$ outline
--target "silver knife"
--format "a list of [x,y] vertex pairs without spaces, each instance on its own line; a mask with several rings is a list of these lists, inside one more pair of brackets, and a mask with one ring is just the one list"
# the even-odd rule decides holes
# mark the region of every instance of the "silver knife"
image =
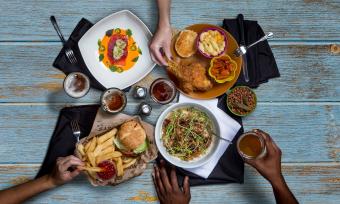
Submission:
[[[243,46],[245,46],[246,47],[245,43],[244,34],[244,26],[243,24],[244,18],[242,14],[239,14],[237,18],[238,20],[240,39],[240,47]],[[247,66],[247,58],[245,53],[243,56],[242,54],[242,66],[243,74],[245,82],[249,82],[249,78]]]

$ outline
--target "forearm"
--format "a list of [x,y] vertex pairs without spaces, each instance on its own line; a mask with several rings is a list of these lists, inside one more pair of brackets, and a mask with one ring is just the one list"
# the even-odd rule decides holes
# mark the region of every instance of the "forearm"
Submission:
[[158,25],[159,28],[165,27],[169,27],[170,25],[170,10],[171,0],[157,0],[159,16]]
[[30,181],[14,187],[0,191],[0,203],[4,203],[11,204],[21,203],[36,195],[40,193],[48,190],[55,187],[55,186],[49,177],[47,175],[34,180]]
[[280,176],[282,177],[272,182],[271,183],[277,204],[297,204],[298,202],[291,191],[290,190],[285,181],[283,177],[284,176]]

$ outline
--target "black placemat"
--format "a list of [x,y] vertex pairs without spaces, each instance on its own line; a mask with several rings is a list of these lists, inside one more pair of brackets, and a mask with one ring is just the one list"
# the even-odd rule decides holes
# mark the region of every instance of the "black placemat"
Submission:
[[55,164],[57,158],[72,155],[74,154],[76,139],[73,135],[70,124],[71,120],[77,120],[79,123],[81,134],[80,139],[86,136],[89,134],[97,112],[99,105],[86,105],[88,106],[69,107],[61,109],[55,129],[50,140],[49,146],[44,160],[40,169],[36,177],[40,177],[46,174],[51,173]]
[[[78,45],[78,43],[81,38],[93,25],[91,22],[84,18],[82,18],[74,29],[66,43],[65,47],[68,47],[72,49],[77,59],[77,63],[75,64],[70,63],[65,54],[65,51],[64,46],[61,50],[56,58],[53,63],[53,66],[58,69],[65,73],[66,75],[72,72],[79,72],[83,73],[89,77],[91,86],[92,87],[96,89],[103,90],[107,89],[102,85],[102,84],[95,79],[88,69],[81,55]],[[122,91],[128,92],[130,89],[130,87],[127,88]]]

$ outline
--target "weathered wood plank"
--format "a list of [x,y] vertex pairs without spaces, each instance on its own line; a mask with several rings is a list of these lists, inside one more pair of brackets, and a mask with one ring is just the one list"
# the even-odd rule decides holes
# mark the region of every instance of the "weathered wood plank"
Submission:
[[[271,80],[269,83],[261,85],[257,90],[258,97],[259,101],[339,101],[340,95],[340,86],[335,86],[340,80],[340,69],[337,68],[340,63],[340,55],[331,53],[329,45],[274,45],[273,50],[282,76],[280,78]],[[52,67],[51,65],[61,46],[57,43],[23,43],[7,44],[0,44],[0,65],[1,69],[0,82],[0,102],[89,102],[93,103],[99,100],[100,92],[92,90],[86,97],[76,100],[69,97],[62,91],[62,83],[64,76],[60,71]],[[164,69],[160,67],[156,67],[150,75],[144,80],[143,84],[148,87],[155,78],[165,75]],[[134,101],[131,97],[128,101]]]
[[[302,104],[288,103],[278,104],[260,103],[256,111],[249,117],[244,119],[245,130],[249,130],[253,128],[260,128],[267,131],[271,134],[283,151],[283,162],[305,162],[328,161],[340,161],[340,103],[324,105],[303,103]],[[51,105],[0,105],[0,133],[1,137],[0,150],[0,155],[7,155],[0,157],[0,163],[20,163],[24,162],[33,163],[39,163],[43,160],[48,143],[56,122],[59,109],[63,106]],[[148,122],[155,123],[159,115],[167,106],[155,106],[152,115],[146,118]],[[126,107],[126,112],[130,114],[135,113],[137,107],[132,103]]]
[[[269,3],[265,0],[257,1],[239,1],[235,0],[223,1],[219,0],[207,1],[188,0],[184,1],[174,0],[172,4],[172,22],[175,27],[184,27],[190,24],[201,23],[221,24],[223,18],[234,18],[240,11],[244,14],[246,19],[253,19],[258,20],[265,30],[272,31],[277,35],[276,39],[297,40],[339,40],[340,27],[338,25],[338,21],[340,17],[340,9],[338,0],[329,1],[293,0],[286,3],[276,0]],[[14,1],[1,1],[2,9],[0,17],[0,40],[13,41],[17,40],[21,41],[34,40],[59,40],[48,20],[50,15],[56,15],[65,34],[68,35],[81,17],[85,17],[94,22],[114,12],[124,9],[128,9],[134,12],[154,31],[157,21],[157,9],[155,1],[151,0],[135,1],[113,0],[106,0],[99,3],[96,1],[83,1],[75,2],[63,0],[64,1],[25,1],[25,5],[21,5],[21,1],[16,0]]]
[[[149,165],[147,170],[142,175],[116,187],[92,187],[83,176],[78,177],[75,181],[41,195],[31,200],[27,203],[120,203],[152,202],[156,200],[156,195],[151,178],[151,165]],[[338,190],[340,186],[339,176],[340,172],[340,168],[339,164],[329,164],[325,165],[319,164],[308,164],[304,165],[283,165],[283,173],[291,189],[301,203],[340,203],[340,193]],[[191,188],[192,199],[192,203],[227,203],[254,203],[255,201],[259,203],[274,203],[274,197],[270,185],[254,170],[248,165],[245,172],[245,181],[244,185],[237,184],[217,185],[195,187]],[[8,187],[25,181],[33,177],[38,169],[38,166],[21,165],[23,166],[9,165],[2,165],[0,168],[0,189]]]
[[[0,45],[0,65],[1,69],[0,82],[0,102],[44,102],[48,103],[59,102],[65,102],[69,103],[76,102],[95,102],[99,101],[101,92],[97,90],[93,89],[83,98],[79,99],[74,99],[66,95],[62,85],[65,75],[60,71],[52,66],[54,60],[61,48],[58,44],[52,43],[53,44],[17,43],[15,44],[10,44]],[[153,71],[142,80],[139,84],[143,86],[147,87],[157,78],[165,75],[165,69],[156,66]],[[128,102],[135,102],[131,92],[128,96]]]

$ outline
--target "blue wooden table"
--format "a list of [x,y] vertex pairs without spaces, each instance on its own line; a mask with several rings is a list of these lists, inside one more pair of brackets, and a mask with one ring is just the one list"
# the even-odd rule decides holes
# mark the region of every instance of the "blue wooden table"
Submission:
[[[259,101],[257,110],[244,120],[245,129],[260,128],[269,132],[277,142],[283,152],[283,174],[300,203],[340,203],[340,52],[340,1],[306,0],[269,1],[233,0],[174,0],[172,4],[172,25],[177,28],[182,28],[190,24],[201,23],[221,24],[223,18],[233,18],[239,13],[243,13],[246,19],[258,20],[265,31],[275,32],[275,38],[270,42],[281,73],[281,78],[274,79],[256,89]],[[98,103],[100,91],[91,90],[87,96],[77,101],[65,95],[62,88],[63,74],[51,65],[61,47],[59,40],[49,21],[50,14],[56,16],[67,37],[81,17],[85,17],[91,21],[95,22],[112,13],[124,9],[129,9],[140,17],[153,32],[156,28],[157,18],[157,8],[153,0],[132,1],[118,0],[84,1],[50,0],[5,1],[0,0],[0,19],[0,189],[21,183],[34,177],[44,157],[60,108],[67,106]],[[151,178],[151,165],[144,174],[116,187],[92,187],[82,175],[70,183],[32,199],[28,203],[115,203],[155,202],[156,198]],[[246,165],[244,185],[235,184],[192,187],[192,203],[273,203],[274,199],[270,185],[250,167]],[[148,86],[153,79],[164,75],[163,69],[157,67],[140,83]],[[152,114],[147,120],[154,123],[165,106],[155,106]],[[138,102],[129,97],[130,102],[126,109],[126,113],[135,113]]]

